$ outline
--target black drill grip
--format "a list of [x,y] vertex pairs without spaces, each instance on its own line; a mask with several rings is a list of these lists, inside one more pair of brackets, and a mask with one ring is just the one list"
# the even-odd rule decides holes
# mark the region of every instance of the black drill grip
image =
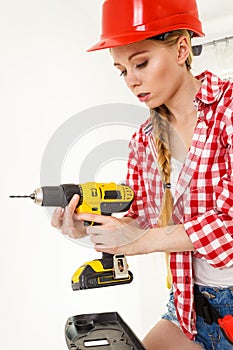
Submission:
[[112,269],[113,267],[113,255],[108,253],[103,252],[102,255],[101,261],[104,268],[105,269]]

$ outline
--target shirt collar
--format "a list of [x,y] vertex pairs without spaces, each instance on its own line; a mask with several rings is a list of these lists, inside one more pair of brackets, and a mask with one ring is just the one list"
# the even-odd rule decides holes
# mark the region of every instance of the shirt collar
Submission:
[[[202,109],[201,104],[202,103],[207,104],[205,105],[210,105],[219,99],[222,94],[223,90],[224,82],[218,77],[212,73],[206,70],[199,75],[198,74],[195,78],[202,82],[202,84],[194,99],[194,104],[197,110]],[[146,135],[150,134],[151,133],[153,128],[151,118],[150,118],[148,119],[147,119],[143,126],[143,129]]]
[[145,134],[147,135],[151,134],[152,130],[153,130],[152,119],[150,116],[143,125],[143,127],[142,125]]
[[213,103],[219,99],[222,94],[223,90],[223,87],[224,83],[220,78],[208,71],[206,71],[195,77],[197,79],[202,82],[202,84],[196,96],[194,101],[195,105],[200,101],[207,105],[209,105]]

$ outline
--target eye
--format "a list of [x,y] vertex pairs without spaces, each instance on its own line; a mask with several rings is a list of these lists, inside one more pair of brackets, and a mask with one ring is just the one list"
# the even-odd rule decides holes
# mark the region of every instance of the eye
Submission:
[[141,69],[146,67],[148,63],[148,60],[145,61],[140,64],[136,65],[136,68]]
[[122,70],[120,74],[120,76],[125,76],[126,74],[126,70]]

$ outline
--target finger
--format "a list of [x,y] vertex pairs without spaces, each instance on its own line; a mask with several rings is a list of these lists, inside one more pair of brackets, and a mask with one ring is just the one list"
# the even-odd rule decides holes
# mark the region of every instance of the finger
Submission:
[[64,213],[64,209],[59,207],[55,209],[51,220],[51,225],[57,228],[60,228],[62,224],[62,220]]
[[94,243],[96,245],[102,245],[100,246],[104,245],[104,241],[101,236],[97,235],[92,235],[90,239],[92,243]]
[[[88,233],[89,230],[89,233],[91,242],[95,244],[96,245],[100,245],[108,248],[111,247],[116,246],[117,244],[115,240],[108,231],[104,230],[93,230],[95,228],[93,227],[86,231]],[[91,231],[92,231],[91,234],[90,231]],[[94,234],[93,232],[94,231]]]
[[106,247],[102,245],[95,245],[95,247],[94,247],[97,252],[102,252],[114,255],[115,254],[120,254],[118,253],[122,254],[122,250],[121,252],[118,247]]
[[64,212],[63,221],[62,230],[65,234],[69,234],[69,232],[70,228],[74,226],[73,217],[73,213],[68,205],[67,207],[66,205]]
[[69,230],[69,232],[67,233],[69,237],[75,239],[80,238],[83,236],[79,234],[75,228],[76,227],[70,227]]
[[106,224],[112,221],[112,217],[105,216],[97,214],[81,213],[79,214],[78,215],[78,219],[85,221],[93,222],[98,223],[104,225],[102,224]]
[[79,202],[80,196],[77,194],[75,194],[70,201],[68,205],[69,208],[72,213],[74,213]]
[[95,226],[95,225],[93,226],[86,226],[86,233],[90,235],[100,235],[106,232],[105,231],[104,229],[103,231],[103,229],[100,224],[100,227],[99,225]]

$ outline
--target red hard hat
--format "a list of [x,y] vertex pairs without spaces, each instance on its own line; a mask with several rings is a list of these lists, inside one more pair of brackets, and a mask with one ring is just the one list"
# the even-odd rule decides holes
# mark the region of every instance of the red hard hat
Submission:
[[201,23],[199,19],[197,5],[195,0],[105,0],[103,4],[102,13],[102,32],[100,41],[89,49],[88,51],[92,51],[97,50],[125,45],[164,33],[178,29],[186,29],[193,32],[193,36],[203,36],[202,27]]

